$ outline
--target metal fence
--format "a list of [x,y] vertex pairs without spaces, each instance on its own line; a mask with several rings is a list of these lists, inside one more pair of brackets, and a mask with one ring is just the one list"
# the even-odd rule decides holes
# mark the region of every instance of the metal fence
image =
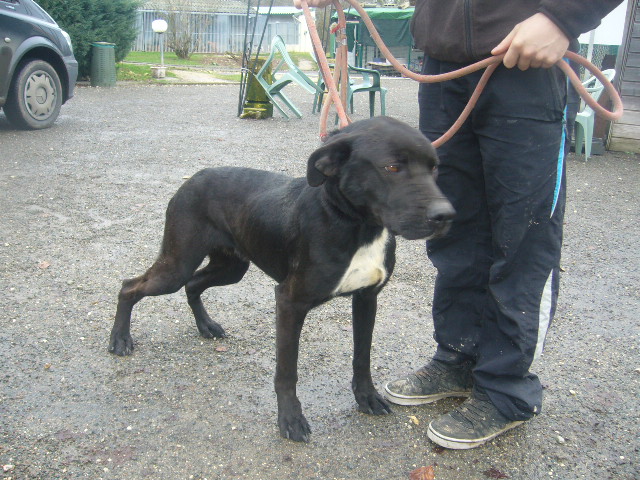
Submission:
[[[194,13],[184,13],[180,15],[187,15],[188,28],[191,33],[195,53],[242,53],[243,49],[247,20],[246,15],[215,13]],[[291,17],[281,18],[274,16],[259,15],[250,17],[249,32],[253,32],[253,22],[258,22],[255,42],[258,42],[263,29],[264,23],[268,21],[263,42],[263,51],[268,49],[273,37],[279,35],[283,37],[285,43],[295,45],[299,40],[299,24]],[[153,32],[151,25],[154,19],[162,18],[167,19],[167,12],[151,10],[139,10],[136,19],[137,29],[139,33],[133,46],[134,51],[159,51],[159,35]]]

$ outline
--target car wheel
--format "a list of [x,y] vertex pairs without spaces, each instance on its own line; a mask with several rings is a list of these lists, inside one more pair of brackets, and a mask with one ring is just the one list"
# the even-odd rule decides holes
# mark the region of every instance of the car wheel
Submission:
[[17,127],[27,129],[40,129],[50,127],[58,117],[62,103],[62,87],[58,74],[50,64],[41,60],[33,60],[23,65],[16,74],[9,91],[7,101],[3,108],[6,116],[10,123]]

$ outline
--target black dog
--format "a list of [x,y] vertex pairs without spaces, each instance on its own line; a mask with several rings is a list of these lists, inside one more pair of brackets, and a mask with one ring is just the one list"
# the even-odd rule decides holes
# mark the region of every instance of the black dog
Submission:
[[[434,177],[437,161],[435,150],[421,133],[403,123],[385,116],[357,122],[334,134],[308,158],[307,178],[292,178],[269,172],[245,168],[214,168],[198,172],[179,189],[168,205],[164,235],[159,257],[144,275],[123,282],[108,350],[118,355],[132,354],[133,344],[130,334],[130,319],[133,306],[144,297],[172,293],[184,286],[199,331],[203,337],[224,337],[225,331],[207,313],[201,300],[202,291],[210,287],[240,282],[251,261],[279,283],[276,289],[276,328],[277,344],[275,386],[278,403],[278,423],[281,435],[296,441],[308,441],[310,428],[302,412],[296,391],[299,338],[306,314],[313,308],[339,295],[352,295],[354,351],[352,388],[360,411],[375,414],[390,413],[389,406],[374,388],[370,371],[370,350],[376,311],[377,295],[391,275],[395,261],[395,234],[410,239],[433,237],[445,232],[454,213],[453,208],[436,186]],[[210,261],[206,267],[195,271],[207,255]]]

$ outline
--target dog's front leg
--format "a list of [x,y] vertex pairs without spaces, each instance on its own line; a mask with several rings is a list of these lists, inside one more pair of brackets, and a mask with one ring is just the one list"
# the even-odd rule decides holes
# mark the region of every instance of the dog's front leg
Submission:
[[296,441],[303,441],[308,442],[311,431],[310,427],[302,412],[301,405],[296,394],[298,349],[301,330],[307,313],[310,309],[310,305],[293,302],[287,288],[280,284],[276,289],[276,361],[275,390],[277,395],[278,411],[278,424],[281,436]]
[[377,306],[377,294],[372,290],[363,290],[353,294],[352,301],[353,329],[354,346],[352,387],[359,411],[370,414],[381,415],[391,413],[391,408],[384,398],[376,391],[371,377],[370,362],[370,353]]

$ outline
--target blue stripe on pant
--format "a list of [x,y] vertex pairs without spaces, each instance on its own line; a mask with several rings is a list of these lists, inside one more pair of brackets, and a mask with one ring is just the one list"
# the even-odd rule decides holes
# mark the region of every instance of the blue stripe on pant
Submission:
[[[476,387],[486,392],[502,413],[512,420],[524,420],[541,411],[542,389],[538,377],[529,371],[536,352],[541,346],[556,305],[565,193],[564,166],[558,159],[563,149],[563,114],[566,98],[566,81],[559,69],[532,69],[525,71],[500,67],[495,72],[471,116],[452,140],[438,149],[440,160],[438,184],[458,212],[448,236],[427,242],[427,252],[437,271],[433,307],[433,316],[438,349],[434,358],[454,362],[471,357],[477,362],[473,372]],[[420,130],[432,140],[440,136],[458,116],[479,80],[481,71],[464,78],[437,84],[420,84]],[[423,73],[434,74],[457,69],[462,65],[426,59]]]

